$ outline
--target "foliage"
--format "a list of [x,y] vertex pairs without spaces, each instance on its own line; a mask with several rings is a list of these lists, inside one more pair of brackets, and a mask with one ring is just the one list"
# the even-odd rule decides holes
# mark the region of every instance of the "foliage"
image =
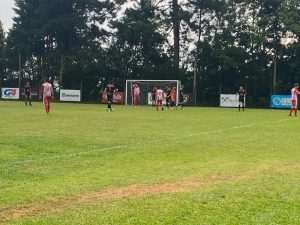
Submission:
[[[130,4],[124,0],[86,1],[82,0],[17,0],[16,7],[15,25],[8,34],[5,54],[6,62],[5,76],[12,77],[18,71],[19,57],[20,54],[24,78],[39,80],[43,77],[50,76],[57,80],[62,87],[75,88],[86,87],[87,98],[94,98],[101,85],[113,79],[122,89],[125,79],[181,79],[187,88],[186,92],[191,92],[194,66],[196,62],[199,102],[202,104],[216,102],[220,92],[234,92],[239,85],[246,85],[253,104],[257,104],[259,99],[264,98],[266,102],[271,92],[286,93],[294,82],[300,79],[300,66],[299,61],[300,44],[294,40],[299,40],[300,32],[299,17],[300,13],[299,0],[187,0],[183,2],[172,0],[165,1],[157,0],[137,0]],[[284,37],[291,43],[283,44]]]

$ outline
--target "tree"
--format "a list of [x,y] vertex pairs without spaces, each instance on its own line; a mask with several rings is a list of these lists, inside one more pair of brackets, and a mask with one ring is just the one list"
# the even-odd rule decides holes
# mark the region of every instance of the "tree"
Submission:
[[6,63],[4,51],[5,51],[5,37],[3,28],[2,23],[0,20],[0,87],[2,86],[2,82],[3,76],[5,72],[5,65]]
[[[164,52],[163,46],[165,42],[165,38],[161,32],[159,31],[160,27],[159,19],[155,13],[156,7],[147,0],[141,0],[135,8],[126,10],[124,17],[119,21],[115,22],[114,27],[117,31],[115,35],[115,42],[112,46],[111,51],[117,51],[117,54],[113,54],[116,58],[114,69],[115,68],[121,69],[121,71],[116,72],[125,79],[129,77],[137,79],[152,79],[167,78],[169,73],[167,68],[169,62],[168,58]],[[162,70],[167,73],[164,74],[160,71]]]
[[232,92],[241,84],[247,86],[250,103],[262,102],[266,105],[273,86],[275,91],[286,92],[291,83],[300,79],[299,63],[300,45],[297,41],[283,45],[283,39],[288,36],[287,40],[299,40],[300,34],[300,4],[298,0],[154,0],[139,0],[124,12],[121,10],[125,0],[50,0],[17,0],[15,24],[5,41],[6,72],[14,77],[18,68],[18,55],[22,56],[23,75],[38,80],[44,76],[50,76],[60,81],[60,84],[67,88],[77,88],[83,84],[89,88],[83,93],[96,92],[96,85],[113,79],[121,85],[127,78],[144,79],[182,79],[185,83],[185,87],[189,89],[193,80],[192,71],[196,61],[198,92],[202,103],[218,102],[219,92]]
[[178,74],[179,69],[180,59],[180,22],[181,20],[179,15],[180,11],[180,6],[179,8],[178,0],[172,0],[172,17],[173,27],[174,45],[174,64],[175,70]]
[[[80,63],[89,63],[95,61],[91,57],[95,56],[94,51],[99,50],[99,46],[107,33],[101,29],[101,25],[109,20],[113,15],[117,6],[117,2],[90,0],[55,0],[51,1],[43,0],[23,0],[17,2],[15,24],[9,35],[9,48],[11,57],[20,53],[23,59],[23,67],[30,66],[30,70],[36,79],[48,76],[59,80],[61,86],[66,86],[73,85],[75,79],[79,82],[83,78],[78,69],[88,67]],[[14,69],[14,64],[10,66]]]

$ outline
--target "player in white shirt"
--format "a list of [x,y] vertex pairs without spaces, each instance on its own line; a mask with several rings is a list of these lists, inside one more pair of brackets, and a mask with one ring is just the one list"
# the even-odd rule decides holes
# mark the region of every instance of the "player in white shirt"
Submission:
[[51,99],[54,99],[54,93],[52,84],[47,80],[45,80],[42,85],[41,88],[41,95],[43,99],[43,103],[45,108],[46,113],[48,114],[50,111],[50,105]]
[[297,83],[293,86],[295,87],[291,89],[291,110],[289,116],[293,116],[292,115],[294,111],[294,115],[297,116],[298,106],[298,95],[300,95],[299,86],[299,84]]
[[163,105],[164,95],[164,91],[160,88],[159,87],[156,91],[156,107],[158,112],[161,108],[162,112],[164,110]]
[[141,92],[140,88],[138,84],[134,84],[133,87],[133,105],[137,106],[138,105],[140,104],[140,96]]

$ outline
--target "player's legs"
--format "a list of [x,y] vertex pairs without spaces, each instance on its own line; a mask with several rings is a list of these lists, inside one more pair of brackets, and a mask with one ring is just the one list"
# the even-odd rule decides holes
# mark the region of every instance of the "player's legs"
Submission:
[[47,108],[47,113],[50,113],[50,110],[51,98],[49,95],[47,98],[48,103]]
[[29,101],[29,106],[32,106],[31,100],[31,96],[32,95],[28,94],[27,94],[26,98],[27,96],[26,104],[26,106]]
[[294,109],[293,105],[293,101],[292,100],[292,105],[290,111],[289,116],[292,116]]
[[29,105],[28,104],[28,96],[29,95],[25,94],[25,106]]
[[50,107],[51,97],[48,97],[48,114],[50,111]]
[[162,100],[157,100],[157,110],[158,112],[161,108],[162,110]]
[[138,96],[134,96],[134,100],[133,104],[136,106],[140,104],[140,97]]
[[112,97],[108,97],[107,102],[107,110],[111,112],[112,110]]
[[179,100],[179,104],[178,105],[181,109],[182,111],[183,109],[183,107],[184,101],[181,97]]
[[50,97],[49,96],[45,96],[43,100],[45,111],[47,114],[50,112]]
[[298,106],[297,105],[297,101],[296,100],[292,100],[292,104],[289,116],[292,116],[294,111],[295,116],[297,116],[297,110]]
[[244,99],[239,99],[239,101],[238,110],[241,111],[241,108],[244,112],[245,110],[245,104]]
[[174,108],[176,106],[176,102],[172,100],[171,103],[171,108]]
[[43,103],[45,111],[46,113],[47,111],[47,103],[48,105],[47,98],[45,97],[43,97]]
[[296,116],[297,114],[295,107],[294,109],[293,107],[290,111],[290,112],[289,116],[293,116],[293,112]]

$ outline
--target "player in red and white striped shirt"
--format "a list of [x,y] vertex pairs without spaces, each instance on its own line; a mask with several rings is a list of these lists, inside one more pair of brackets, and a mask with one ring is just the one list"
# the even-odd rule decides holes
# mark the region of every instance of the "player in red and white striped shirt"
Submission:
[[54,93],[52,84],[47,80],[45,80],[42,85],[41,88],[41,95],[43,99],[43,103],[45,108],[46,113],[48,114],[50,111],[50,103],[51,99],[54,99]]
[[292,102],[291,110],[289,116],[293,116],[292,115],[294,111],[294,115],[297,116],[298,106],[298,95],[300,95],[299,86],[299,85],[297,82],[294,86],[294,87],[291,91],[291,104]]
[[159,111],[159,109],[164,110],[163,105],[164,95],[164,91],[160,88],[159,87],[156,91],[156,103],[157,111]]

